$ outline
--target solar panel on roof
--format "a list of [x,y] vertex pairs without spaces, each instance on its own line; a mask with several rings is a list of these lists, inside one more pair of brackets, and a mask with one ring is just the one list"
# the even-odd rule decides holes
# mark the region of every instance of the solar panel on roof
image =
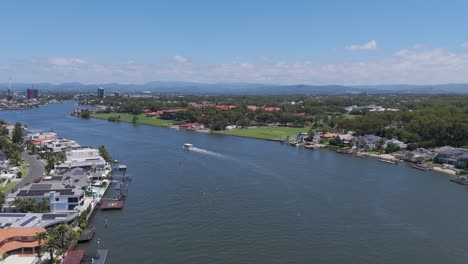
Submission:
[[21,224],[19,225],[22,226],[23,226],[23,227],[30,223],[36,219],[38,218],[35,216],[34,216],[30,218]]
[[84,174],[84,171],[82,170],[76,170],[73,172],[73,176],[80,176]]
[[52,186],[52,184],[32,184],[30,188],[30,190],[50,190],[50,189]]
[[0,217],[16,217],[18,218],[26,216],[26,214],[22,214],[6,213],[0,213]]
[[68,217],[68,214],[44,214],[42,217],[43,220],[48,220],[58,218],[64,218]]

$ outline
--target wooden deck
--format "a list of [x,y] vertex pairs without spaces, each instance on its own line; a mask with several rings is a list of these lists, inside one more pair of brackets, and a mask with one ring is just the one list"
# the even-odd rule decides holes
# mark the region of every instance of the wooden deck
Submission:
[[101,200],[99,207],[102,209],[100,210],[115,210],[122,209],[124,206],[124,201],[122,200],[113,199],[109,200],[103,200],[105,199]]
[[65,256],[63,261],[62,264],[80,264],[84,256],[85,252],[85,250],[72,250],[74,251],[69,251],[66,256]]

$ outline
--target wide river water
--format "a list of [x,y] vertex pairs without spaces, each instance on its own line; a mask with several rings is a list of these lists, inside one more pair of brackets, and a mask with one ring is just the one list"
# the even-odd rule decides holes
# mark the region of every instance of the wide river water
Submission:
[[[272,142],[228,136],[182,131],[172,129],[95,120],[85,120],[65,115],[76,107],[72,102],[23,111],[0,111],[0,118],[12,122],[20,121],[30,128],[56,132],[61,136],[77,140],[83,146],[105,145],[112,156],[128,166],[133,179],[125,208],[119,211],[97,213],[92,222],[98,229],[96,237],[86,246],[89,255],[95,252],[97,237],[101,242],[101,248],[109,249],[108,264],[147,263],[432,263],[467,263],[468,259],[468,202],[468,187],[451,183],[446,175],[415,170],[403,164],[393,165],[382,163],[374,159],[349,156],[326,150],[310,150]],[[200,150],[188,151],[181,148],[187,142],[193,143]],[[109,225],[105,229],[105,218]]]

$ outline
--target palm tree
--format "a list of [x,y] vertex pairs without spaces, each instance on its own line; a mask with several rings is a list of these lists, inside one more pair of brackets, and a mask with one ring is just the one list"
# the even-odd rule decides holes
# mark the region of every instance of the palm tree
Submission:
[[45,232],[39,232],[41,233],[37,233],[37,235],[33,238],[38,241],[39,245],[38,257],[41,258],[42,252],[42,241],[46,240],[47,236],[47,233]]
[[59,247],[59,245],[56,237],[50,234],[42,247],[42,249],[50,254],[50,263],[54,263],[54,251],[58,249]]
[[52,229],[51,234],[52,236],[56,238],[57,243],[58,247],[57,249],[60,249],[63,253],[67,252],[73,241],[73,240],[77,238],[76,236],[77,236],[73,229],[69,226],[65,224],[60,224]]

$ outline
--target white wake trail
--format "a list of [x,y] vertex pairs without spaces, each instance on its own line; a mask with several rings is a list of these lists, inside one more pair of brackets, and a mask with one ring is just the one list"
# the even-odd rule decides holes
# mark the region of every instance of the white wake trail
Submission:
[[219,153],[207,150],[194,147],[190,150],[192,151],[203,154],[208,155],[215,157],[221,158],[225,158],[227,157]]

